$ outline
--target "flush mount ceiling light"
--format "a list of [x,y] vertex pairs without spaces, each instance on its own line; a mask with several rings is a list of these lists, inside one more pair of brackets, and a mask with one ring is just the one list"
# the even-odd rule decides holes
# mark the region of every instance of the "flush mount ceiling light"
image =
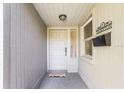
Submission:
[[61,14],[60,16],[59,14],[59,18],[61,21],[65,21],[67,17],[65,14]]

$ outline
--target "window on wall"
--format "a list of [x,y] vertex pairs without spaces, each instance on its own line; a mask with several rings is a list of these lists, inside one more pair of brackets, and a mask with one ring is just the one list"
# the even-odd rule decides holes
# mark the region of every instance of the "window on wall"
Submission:
[[92,37],[91,39],[92,35],[92,20],[91,20],[83,27],[84,33],[84,41],[85,47],[84,45],[85,49],[84,48],[85,51],[85,55],[93,56],[92,55]]
[[90,21],[84,28],[84,39],[85,39],[92,36],[92,21]]
[[86,41],[85,42],[85,54],[87,55],[91,55],[92,57],[92,41],[90,40]]

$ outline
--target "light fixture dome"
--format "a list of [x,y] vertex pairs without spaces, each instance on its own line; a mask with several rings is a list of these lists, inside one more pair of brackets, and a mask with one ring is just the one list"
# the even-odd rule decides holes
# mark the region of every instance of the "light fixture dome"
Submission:
[[59,14],[59,18],[61,21],[65,21],[67,17],[65,14],[61,14],[60,16]]

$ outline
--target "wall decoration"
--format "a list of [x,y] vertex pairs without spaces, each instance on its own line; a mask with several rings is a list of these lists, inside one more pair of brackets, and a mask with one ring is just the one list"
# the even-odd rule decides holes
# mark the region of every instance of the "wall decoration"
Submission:
[[108,21],[106,22],[102,22],[98,28],[97,26],[96,33],[97,34],[107,30],[112,28],[112,21]]

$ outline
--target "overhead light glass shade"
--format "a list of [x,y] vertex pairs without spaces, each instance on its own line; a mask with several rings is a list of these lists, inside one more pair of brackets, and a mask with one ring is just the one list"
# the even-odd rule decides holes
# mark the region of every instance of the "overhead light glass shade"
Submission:
[[65,14],[61,14],[60,16],[59,14],[59,18],[61,21],[65,21],[67,17]]

